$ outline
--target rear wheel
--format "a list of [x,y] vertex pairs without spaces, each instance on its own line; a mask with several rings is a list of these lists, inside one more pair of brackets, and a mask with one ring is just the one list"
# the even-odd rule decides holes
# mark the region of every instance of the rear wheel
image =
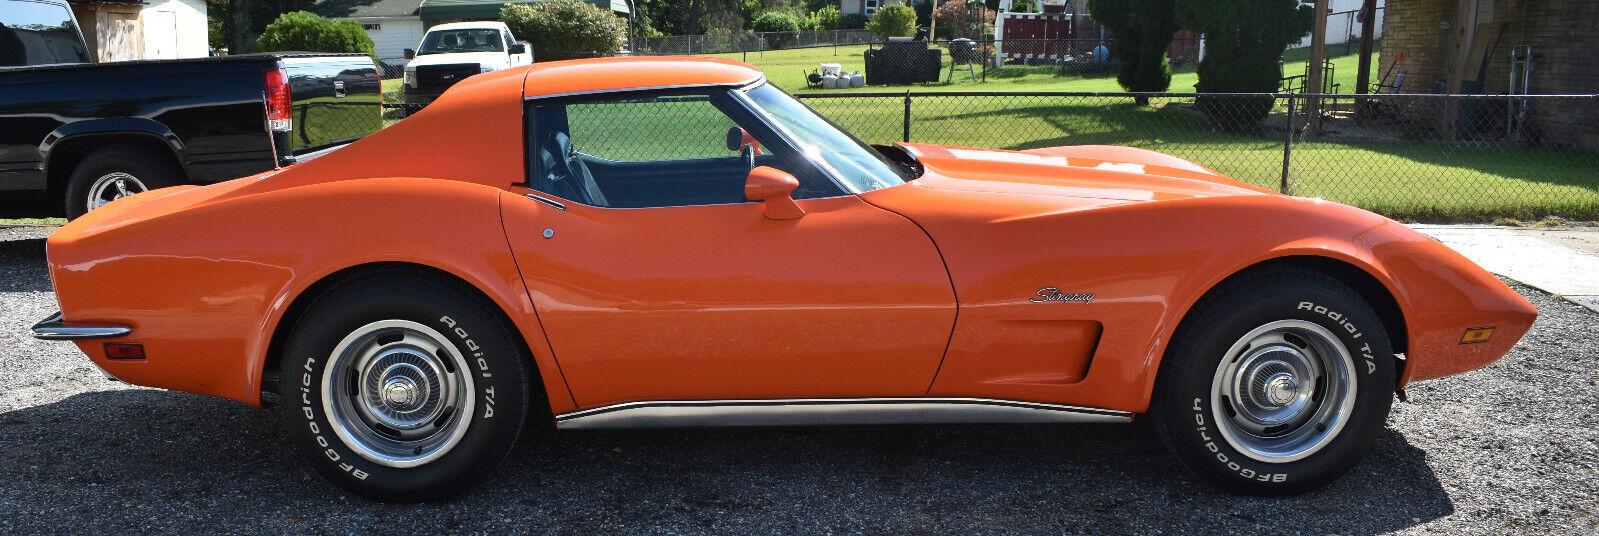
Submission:
[[1386,332],[1374,310],[1355,292],[1332,278],[1310,272],[1282,271],[1257,275],[1225,283],[1198,305],[1177,331],[1162,365],[1150,414],[1159,433],[1182,463],[1208,482],[1232,492],[1259,495],[1284,495],[1317,489],[1340,476],[1363,456],[1387,418],[1395,382],[1395,365]]
[[100,206],[120,198],[155,189],[182,184],[183,172],[166,154],[153,153],[150,149],[137,145],[126,144],[109,146],[95,151],[79,162],[70,175],[65,197],[67,218],[76,218]]
[[457,283],[419,274],[390,272],[338,284],[316,299],[297,323],[287,343],[282,365],[281,393],[287,427],[316,470],[331,481],[361,495],[386,500],[437,500],[461,493],[484,477],[506,457],[520,433],[527,411],[528,376],[514,332],[493,309],[493,305]]

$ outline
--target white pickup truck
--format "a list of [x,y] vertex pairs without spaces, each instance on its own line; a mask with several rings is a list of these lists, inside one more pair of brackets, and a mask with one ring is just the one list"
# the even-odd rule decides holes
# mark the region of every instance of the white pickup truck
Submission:
[[533,63],[533,53],[529,44],[516,40],[506,24],[498,21],[472,21],[437,25],[427,30],[417,49],[404,51],[408,62],[404,69],[404,81],[402,92],[405,103],[419,106],[429,103],[455,83],[472,75]]

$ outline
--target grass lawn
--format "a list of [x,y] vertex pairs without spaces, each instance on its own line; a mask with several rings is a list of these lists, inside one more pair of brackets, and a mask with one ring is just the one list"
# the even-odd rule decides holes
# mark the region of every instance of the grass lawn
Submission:
[[[953,84],[942,82],[910,86],[872,86],[856,89],[811,89],[805,86],[804,74],[816,69],[819,63],[840,63],[845,71],[863,71],[865,45],[846,46],[711,55],[745,61],[762,69],[773,83],[793,93],[824,92],[834,93],[894,90],[933,91],[1041,91],[1116,92],[1123,91],[1112,76],[1093,77],[1057,76],[1055,66],[1008,66],[987,69],[987,82],[967,82],[964,70],[957,71]],[[1329,57],[1334,63],[1334,79],[1343,93],[1353,93],[1358,69],[1358,53],[1345,54],[1343,45],[1328,46]],[[1197,79],[1196,66],[1188,65],[1174,69],[1169,92],[1192,92]],[[1283,70],[1285,75],[1303,74],[1309,55],[1308,48],[1286,50]],[[1380,75],[1373,60],[1371,81],[1375,83]],[[949,58],[946,52],[941,73],[947,74]]]

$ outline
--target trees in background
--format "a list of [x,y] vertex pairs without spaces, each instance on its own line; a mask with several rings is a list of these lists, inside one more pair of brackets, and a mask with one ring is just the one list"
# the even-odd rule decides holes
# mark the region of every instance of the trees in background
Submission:
[[[1177,20],[1183,27],[1204,33],[1206,45],[1205,57],[1199,64],[1197,90],[1202,93],[1247,92],[1277,92],[1282,78],[1279,61],[1287,47],[1301,39],[1311,31],[1314,11],[1297,0],[1174,0]],[[1256,124],[1270,112],[1274,98],[1249,99],[1201,98],[1196,103],[1197,107],[1223,127],[1238,130],[1253,130]]]
[[932,16],[937,21],[936,28],[942,38],[957,38],[980,39],[984,36],[985,25],[995,20],[996,12],[987,8],[984,3],[976,0],[946,0],[933,11]]
[[508,4],[502,7],[500,17],[516,36],[525,39],[533,46],[534,56],[537,61],[546,61],[615,55],[626,37],[626,22],[608,10],[580,0],[556,0],[531,4]]
[[[1179,29],[1173,0],[1090,0],[1089,7],[1092,18],[1113,32],[1115,40],[1111,50],[1120,64],[1117,81],[1124,90],[1134,92],[1160,92],[1169,89],[1171,70],[1166,54],[1173,36]],[[1136,98],[1139,104],[1147,104],[1148,98]]]
[[916,15],[914,9],[904,4],[895,4],[877,10],[867,23],[866,28],[872,32],[878,39],[885,39],[891,37],[909,37],[915,33],[916,25]]
[[375,57],[374,44],[359,23],[348,19],[330,20],[306,11],[295,11],[281,15],[264,27],[255,49],[262,52],[279,51],[346,52],[364,53]]

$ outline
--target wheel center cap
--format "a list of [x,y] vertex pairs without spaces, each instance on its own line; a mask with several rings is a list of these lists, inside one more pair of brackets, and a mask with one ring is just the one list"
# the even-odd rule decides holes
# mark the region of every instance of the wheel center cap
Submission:
[[416,397],[417,386],[414,381],[409,378],[401,377],[390,379],[385,383],[383,393],[385,401],[391,405],[403,407],[411,405],[414,401]]
[[1267,400],[1272,404],[1278,406],[1285,406],[1294,401],[1299,395],[1299,384],[1290,374],[1282,373],[1273,376],[1266,382],[1265,391]]

